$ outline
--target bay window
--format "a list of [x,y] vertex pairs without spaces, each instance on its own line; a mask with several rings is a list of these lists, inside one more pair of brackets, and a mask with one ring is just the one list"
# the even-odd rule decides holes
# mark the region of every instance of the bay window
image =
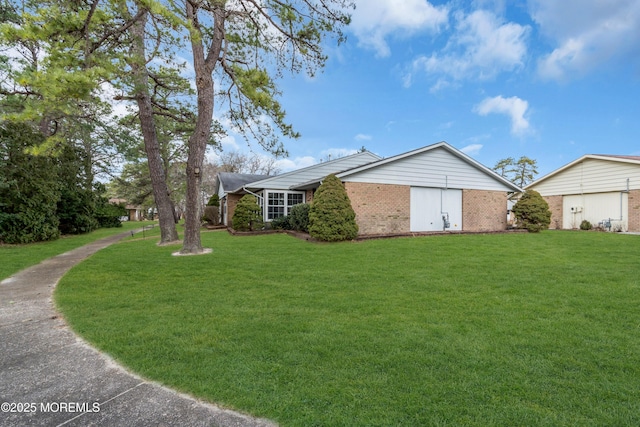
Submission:
[[266,220],[268,221],[288,215],[291,208],[297,204],[304,203],[304,193],[300,192],[274,191],[267,191],[266,204],[267,211],[266,212]]

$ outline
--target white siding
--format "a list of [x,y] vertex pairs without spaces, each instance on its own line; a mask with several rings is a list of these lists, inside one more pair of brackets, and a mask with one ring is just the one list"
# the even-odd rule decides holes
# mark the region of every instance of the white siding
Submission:
[[609,193],[570,195],[563,197],[563,229],[574,229],[578,228],[583,220],[588,220],[594,227],[604,220],[610,220],[614,229],[618,226],[624,231],[628,231],[628,220],[627,216],[628,208],[628,194],[623,192],[611,192]]
[[292,187],[315,180],[319,180],[330,174],[340,172],[379,160],[380,158],[374,154],[369,152],[365,152],[322,163],[305,168],[280,175],[250,184],[254,188],[267,188],[277,190],[286,190]]
[[218,184],[218,188],[217,193],[220,199],[226,196],[226,191],[225,191],[222,183],[220,181]]
[[438,148],[407,157],[356,173],[344,177],[342,181],[353,182],[390,184],[442,188],[470,189],[504,191],[513,191],[513,189],[500,182],[494,177],[482,171],[443,148]]
[[640,189],[640,165],[628,163],[587,158],[583,161],[542,181],[538,184],[534,183],[530,188],[539,192],[542,196],[599,193],[618,191],[623,191],[627,189],[627,178],[629,182],[629,189]]

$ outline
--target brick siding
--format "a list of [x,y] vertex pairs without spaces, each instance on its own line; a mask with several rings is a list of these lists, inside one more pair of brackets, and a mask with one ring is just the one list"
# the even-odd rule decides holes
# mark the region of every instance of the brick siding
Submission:
[[228,194],[226,195],[227,201],[227,223],[226,225],[230,227],[232,226],[232,221],[234,212],[239,200],[241,199],[243,195],[232,194]]
[[636,232],[640,232],[640,190],[630,190],[628,197],[628,231]]
[[550,219],[549,229],[557,229],[559,230],[563,228],[563,195],[556,195],[554,196],[547,196],[542,198],[548,203],[551,214],[551,221]]
[[507,193],[498,191],[474,190],[463,190],[462,201],[463,231],[498,231],[507,229]]
[[359,234],[364,235],[401,233],[410,231],[410,187],[399,185],[346,182],[345,187],[356,215],[356,219],[359,229]]
[[305,195],[305,203],[310,204],[312,203],[315,191],[316,190],[306,190]]

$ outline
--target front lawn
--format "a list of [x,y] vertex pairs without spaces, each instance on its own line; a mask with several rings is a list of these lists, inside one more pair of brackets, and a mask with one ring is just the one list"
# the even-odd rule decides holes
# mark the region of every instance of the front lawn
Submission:
[[145,222],[123,222],[123,227],[105,228],[100,228],[90,233],[75,235],[66,235],[56,240],[52,241],[18,245],[12,245],[0,244],[0,280],[10,276],[25,268],[35,265],[44,260],[63,253],[108,236],[137,229],[153,223],[149,221]]
[[546,232],[538,234],[451,235],[333,244],[312,244],[282,234],[234,238],[225,232],[202,233],[204,245],[215,250],[209,256],[171,257],[176,247],[157,247],[152,239],[123,242],[101,251],[66,275],[56,290],[56,302],[76,331],[113,357],[144,376],[193,395],[288,426],[495,425],[575,426],[640,425],[640,236],[584,232]]

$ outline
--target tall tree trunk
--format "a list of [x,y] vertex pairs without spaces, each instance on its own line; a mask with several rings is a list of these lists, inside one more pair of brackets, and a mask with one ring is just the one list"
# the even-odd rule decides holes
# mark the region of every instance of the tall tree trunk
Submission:
[[210,137],[214,106],[214,83],[212,74],[219,57],[224,36],[224,23],[225,15],[224,6],[215,6],[213,14],[214,24],[214,31],[210,46],[206,54],[203,44],[203,37],[196,33],[199,28],[197,17],[197,11],[191,2],[186,2],[187,19],[195,26],[191,34],[191,41],[197,92],[197,105],[198,111],[195,129],[188,142],[188,155],[186,172],[187,178],[187,185],[184,240],[181,254],[197,254],[203,252],[200,235],[201,219],[201,209],[200,196],[204,157],[207,143]]
[[131,28],[132,40],[132,51],[134,59],[131,65],[134,82],[134,94],[139,110],[139,115],[155,201],[158,213],[161,236],[160,244],[164,244],[178,240],[178,236],[172,203],[169,196],[169,190],[166,182],[162,159],[158,142],[149,87],[149,78],[146,66],[146,59],[144,30],[148,17],[148,12],[140,19],[135,21]]

